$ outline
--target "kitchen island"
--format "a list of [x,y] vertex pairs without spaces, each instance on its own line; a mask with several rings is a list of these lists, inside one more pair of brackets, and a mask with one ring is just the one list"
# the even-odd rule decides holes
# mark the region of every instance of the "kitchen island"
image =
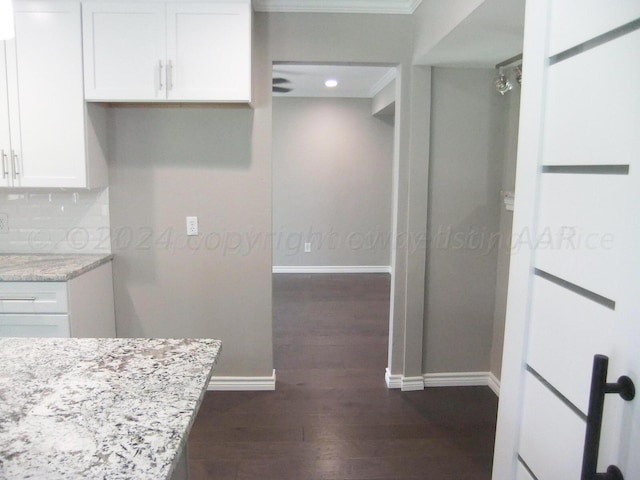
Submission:
[[172,478],[184,454],[187,439],[219,353],[221,342],[213,339],[23,338],[0,338],[0,479],[102,479],[106,480],[163,479]]

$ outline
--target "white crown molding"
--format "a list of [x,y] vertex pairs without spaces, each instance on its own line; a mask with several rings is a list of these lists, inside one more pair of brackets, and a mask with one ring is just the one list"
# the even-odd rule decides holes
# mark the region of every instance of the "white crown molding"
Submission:
[[254,11],[279,13],[281,12],[304,13],[363,13],[386,14],[413,14],[423,0],[253,0]]
[[272,376],[258,377],[242,377],[220,376],[212,376],[208,385],[207,390],[212,391],[274,391],[276,388],[276,373],[274,368]]
[[381,79],[372,86],[368,96],[372,98],[374,97],[395,79],[397,75],[397,72],[395,68],[388,71]]
[[391,273],[391,266],[272,266],[272,273],[334,273],[338,274],[343,273]]

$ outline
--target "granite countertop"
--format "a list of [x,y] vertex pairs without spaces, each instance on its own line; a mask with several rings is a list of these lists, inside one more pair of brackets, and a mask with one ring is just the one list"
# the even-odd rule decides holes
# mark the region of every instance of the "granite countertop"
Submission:
[[209,380],[221,346],[221,341],[210,339],[152,339],[0,338],[0,479],[46,479],[157,480],[169,478],[176,467]]
[[67,281],[101,265],[111,260],[114,256],[110,254],[97,255],[79,254],[1,254],[0,259],[0,281]]

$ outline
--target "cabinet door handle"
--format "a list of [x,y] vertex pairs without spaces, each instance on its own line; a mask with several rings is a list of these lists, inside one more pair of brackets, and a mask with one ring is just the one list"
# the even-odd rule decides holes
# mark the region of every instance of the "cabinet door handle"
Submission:
[[5,179],[9,173],[7,167],[7,155],[4,150],[1,151],[2,161],[2,178]]
[[20,173],[18,167],[18,156],[13,149],[12,151],[11,149],[11,153],[13,168],[13,176],[15,180]]
[[28,301],[35,302],[37,298],[36,297],[26,296],[17,296],[13,297],[0,297],[0,301],[4,302],[5,301],[17,302],[18,301]]
[[173,89],[173,67],[172,62],[173,61],[169,60],[167,66],[167,77],[168,89],[171,90]]
[[162,60],[159,60],[159,90],[163,90],[164,85],[163,84],[163,65]]
[[631,401],[635,396],[635,389],[633,381],[628,376],[621,376],[616,383],[607,383],[608,357],[599,354],[594,356],[589,404],[588,410],[583,457],[581,480],[624,480],[624,476],[618,467],[614,465],[609,466],[606,473],[598,473],[597,468],[605,394],[617,394],[626,401]]

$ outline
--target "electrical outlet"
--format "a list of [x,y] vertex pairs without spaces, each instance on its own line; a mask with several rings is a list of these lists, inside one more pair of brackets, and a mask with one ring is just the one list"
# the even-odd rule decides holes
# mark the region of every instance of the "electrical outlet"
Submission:
[[194,236],[199,234],[198,229],[198,217],[196,216],[187,216],[186,219],[186,227],[187,235],[190,236]]
[[8,216],[6,213],[0,213],[0,233],[9,233],[9,229]]
[[304,252],[306,253],[310,253],[311,251],[311,243],[309,242],[305,242],[304,245]]

